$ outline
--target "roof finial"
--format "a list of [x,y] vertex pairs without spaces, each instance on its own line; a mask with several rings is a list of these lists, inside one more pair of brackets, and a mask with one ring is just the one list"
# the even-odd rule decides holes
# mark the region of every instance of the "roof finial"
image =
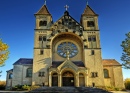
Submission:
[[69,7],[67,4],[66,6],[64,6],[66,10],[67,11]]
[[87,1],[87,6],[88,4],[88,0]]
[[46,0],[44,0],[44,5],[46,5]]

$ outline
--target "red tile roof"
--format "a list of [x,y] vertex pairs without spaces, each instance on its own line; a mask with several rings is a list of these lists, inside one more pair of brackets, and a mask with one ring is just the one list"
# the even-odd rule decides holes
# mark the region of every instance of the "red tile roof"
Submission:
[[82,15],[85,15],[96,16],[94,15],[99,16],[88,6],[90,5],[87,5]]
[[103,66],[121,66],[121,64],[114,59],[103,59],[102,62],[103,62]]
[[41,8],[36,14],[42,14],[47,15],[51,15],[48,10],[46,5],[43,5]]

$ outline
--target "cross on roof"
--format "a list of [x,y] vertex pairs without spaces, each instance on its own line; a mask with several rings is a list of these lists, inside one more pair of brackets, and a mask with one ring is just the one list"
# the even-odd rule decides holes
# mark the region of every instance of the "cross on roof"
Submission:
[[88,6],[88,1],[90,0],[87,0],[87,4]]
[[67,4],[66,6],[64,6],[66,10],[67,11],[69,7]]
[[46,0],[44,0],[44,5],[46,5]]

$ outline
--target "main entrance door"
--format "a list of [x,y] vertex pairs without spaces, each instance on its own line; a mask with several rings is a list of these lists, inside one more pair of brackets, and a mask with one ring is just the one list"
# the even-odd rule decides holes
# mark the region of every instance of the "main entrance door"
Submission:
[[74,86],[74,76],[72,72],[68,71],[66,72],[64,72],[62,76],[62,82],[63,86]]

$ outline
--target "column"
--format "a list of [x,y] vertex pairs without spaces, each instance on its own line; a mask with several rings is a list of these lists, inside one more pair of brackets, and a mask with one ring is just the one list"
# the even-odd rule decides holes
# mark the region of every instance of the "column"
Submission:
[[89,86],[88,85],[88,71],[87,69],[87,74],[85,76],[85,87]]
[[53,86],[52,85],[52,76],[50,72],[49,74],[49,87]]
[[61,74],[58,74],[58,87],[61,87],[62,84],[60,83],[62,83],[61,76],[62,78]]
[[79,88],[79,73],[77,73],[76,75],[76,79],[75,82],[77,83],[75,83],[77,88],[78,86]]

